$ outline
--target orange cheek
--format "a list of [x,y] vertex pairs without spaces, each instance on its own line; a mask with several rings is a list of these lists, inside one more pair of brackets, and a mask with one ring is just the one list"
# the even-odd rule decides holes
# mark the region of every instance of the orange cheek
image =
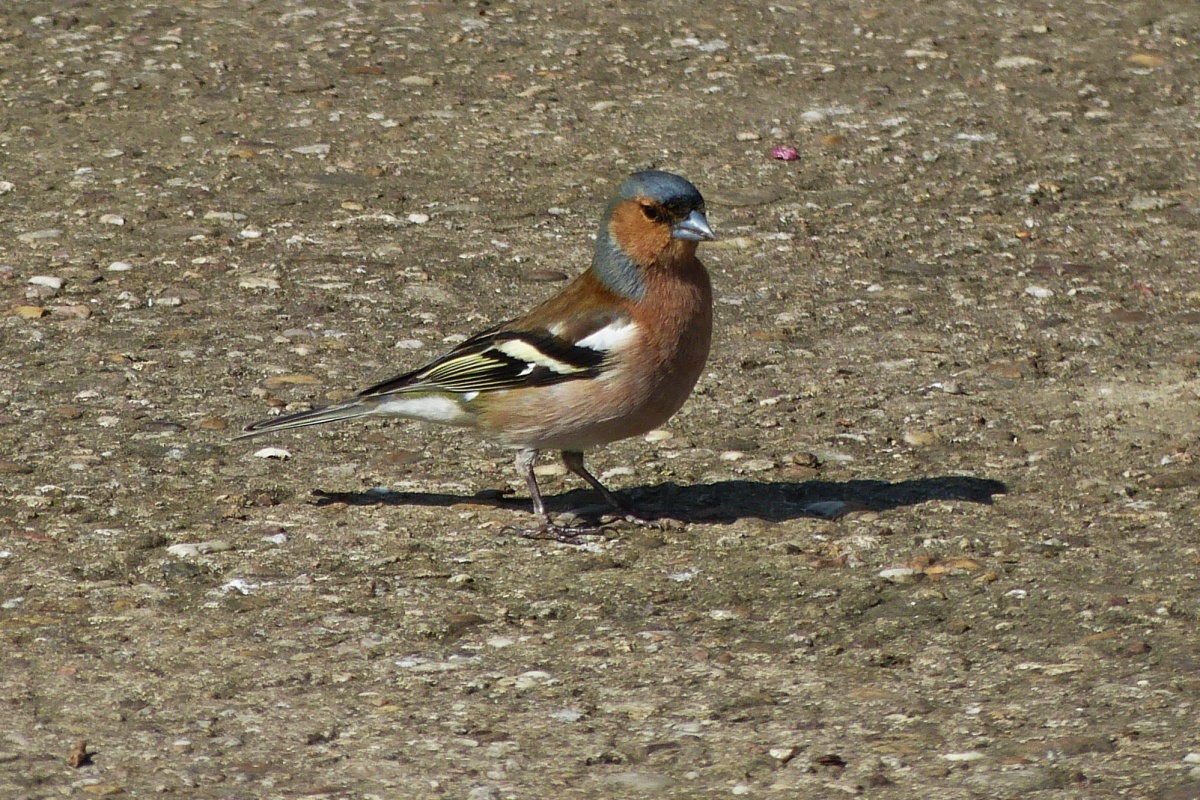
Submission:
[[636,202],[627,202],[615,209],[610,222],[610,230],[615,241],[634,262],[641,265],[651,264],[658,260],[669,247],[672,242],[669,229],[666,225],[652,222],[646,219]]

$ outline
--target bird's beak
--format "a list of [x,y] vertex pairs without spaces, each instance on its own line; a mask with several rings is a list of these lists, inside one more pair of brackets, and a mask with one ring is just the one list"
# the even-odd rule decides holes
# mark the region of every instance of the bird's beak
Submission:
[[698,210],[693,210],[687,217],[674,225],[671,229],[673,238],[699,242],[714,240],[716,237],[710,226],[704,213]]

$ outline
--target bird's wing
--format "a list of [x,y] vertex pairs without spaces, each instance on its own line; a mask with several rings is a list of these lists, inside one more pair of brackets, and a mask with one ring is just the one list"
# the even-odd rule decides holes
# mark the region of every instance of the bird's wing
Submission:
[[572,315],[549,329],[540,327],[524,328],[519,321],[505,323],[477,334],[428,365],[372,386],[359,393],[361,399],[401,392],[438,391],[464,394],[549,385],[565,381],[598,376],[610,360],[613,352],[632,325],[623,314],[597,311]]

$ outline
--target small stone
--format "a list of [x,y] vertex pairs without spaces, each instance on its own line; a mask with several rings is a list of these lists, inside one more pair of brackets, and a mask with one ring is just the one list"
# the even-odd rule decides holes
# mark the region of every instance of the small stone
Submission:
[[319,385],[323,382],[315,376],[310,374],[298,373],[272,376],[264,381],[264,386],[271,389],[297,385]]
[[64,282],[62,278],[54,276],[37,275],[30,278],[28,282],[33,285],[41,286],[55,290],[60,290]]
[[530,270],[526,273],[526,277],[530,280],[540,282],[556,282],[565,280],[570,276],[561,270],[538,268]]
[[253,456],[266,459],[271,458],[285,460],[291,457],[291,453],[286,449],[275,447],[265,447],[255,452]]
[[925,447],[931,445],[936,442],[937,438],[935,433],[928,431],[906,431],[902,436],[903,441],[913,447]]
[[424,225],[430,221],[430,217],[428,214],[420,213],[410,213],[407,217],[408,221],[417,225]]
[[914,583],[924,577],[923,571],[921,570],[908,567],[895,567],[882,570],[878,573],[878,577],[893,583],[902,584]]
[[273,278],[264,276],[249,276],[240,280],[238,284],[238,288],[249,289],[259,289],[276,290],[281,288],[279,281]]
[[245,240],[252,240],[261,238],[262,232],[258,230],[248,228],[238,232],[238,237]]
[[124,217],[116,214],[107,213],[102,215],[99,220],[103,224],[119,226],[124,226],[126,221]]
[[48,309],[53,316],[66,318],[84,320],[89,319],[92,314],[92,308],[85,304],[72,304],[70,305],[62,305],[52,306]]
[[613,786],[629,790],[649,793],[656,792],[662,792],[674,786],[676,781],[665,774],[648,772],[622,772],[608,775],[603,778],[604,782]]
[[329,153],[331,149],[331,145],[327,143],[316,144],[292,148],[291,152],[303,155],[325,155]]
[[826,121],[827,116],[824,112],[817,110],[810,110],[802,113],[800,117],[802,121],[809,123],[820,123]]
[[762,138],[757,132],[751,131],[742,131],[735,134],[736,140],[743,142],[758,141]]
[[1046,299],[1054,295],[1054,291],[1048,288],[1032,285],[1025,288],[1025,293],[1038,299]]
[[799,747],[791,746],[785,747],[776,747],[768,750],[768,754],[774,759],[785,764],[794,758],[799,751]]
[[674,434],[670,431],[662,429],[658,429],[648,432],[643,439],[649,443],[655,443],[669,440],[673,438]]
[[784,161],[794,161],[800,159],[800,153],[796,148],[785,145],[778,145],[771,150],[771,158]]
[[968,751],[964,752],[956,752],[943,754],[941,758],[945,760],[958,763],[982,760],[985,758],[984,754],[977,751]]
[[434,85],[434,79],[426,76],[416,75],[409,75],[399,79],[399,83],[404,85],[428,87]]
[[63,230],[55,228],[50,228],[21,234],[17,237],[19,241],[28,242],[32,242],[47,239],[52,239],[57,238],[62,235]]
[[842,515],[846,507],[845,501],[817,501],[804,506],[803,511],[808,514],[821,517],[827,519],[836,519]]
[[0,195],[9,193],[15,189],[15,184],[9,181],[5,180],[0,180]]
[[42,317],[49,313],[46,309],[38,306],[22,305],[14,308],[11,313],[14,316],[24,319],[37,319]]
[[765,472],[776,468],[776,464],[772,459],[758,458],[745,461],[740,464],[741,469],[748,472]]
[[566,475],[567,469],[563,464],[557,463],[550,463],[535,466],[534,471],[535,475],[539,477],[554,477]]
[[111,272],[126,272],[132,270],[133,266],[131,263],[123,261],[115,261],[110,264],[107,269]]
[[1026,56],[1008,56],[998,59],[994,64],[995,69],[1020,69],[1039,66],[1042,62],[1040,60]]

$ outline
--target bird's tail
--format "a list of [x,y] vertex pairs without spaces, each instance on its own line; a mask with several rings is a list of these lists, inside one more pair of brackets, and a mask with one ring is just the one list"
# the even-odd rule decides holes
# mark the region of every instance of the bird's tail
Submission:
[[267,433],[303,427],[365,416],[373,413],[371,407],[356,401],[350,403],[318,408],[289,415],[265,419],[247,426],[236,439],[243,439]]

